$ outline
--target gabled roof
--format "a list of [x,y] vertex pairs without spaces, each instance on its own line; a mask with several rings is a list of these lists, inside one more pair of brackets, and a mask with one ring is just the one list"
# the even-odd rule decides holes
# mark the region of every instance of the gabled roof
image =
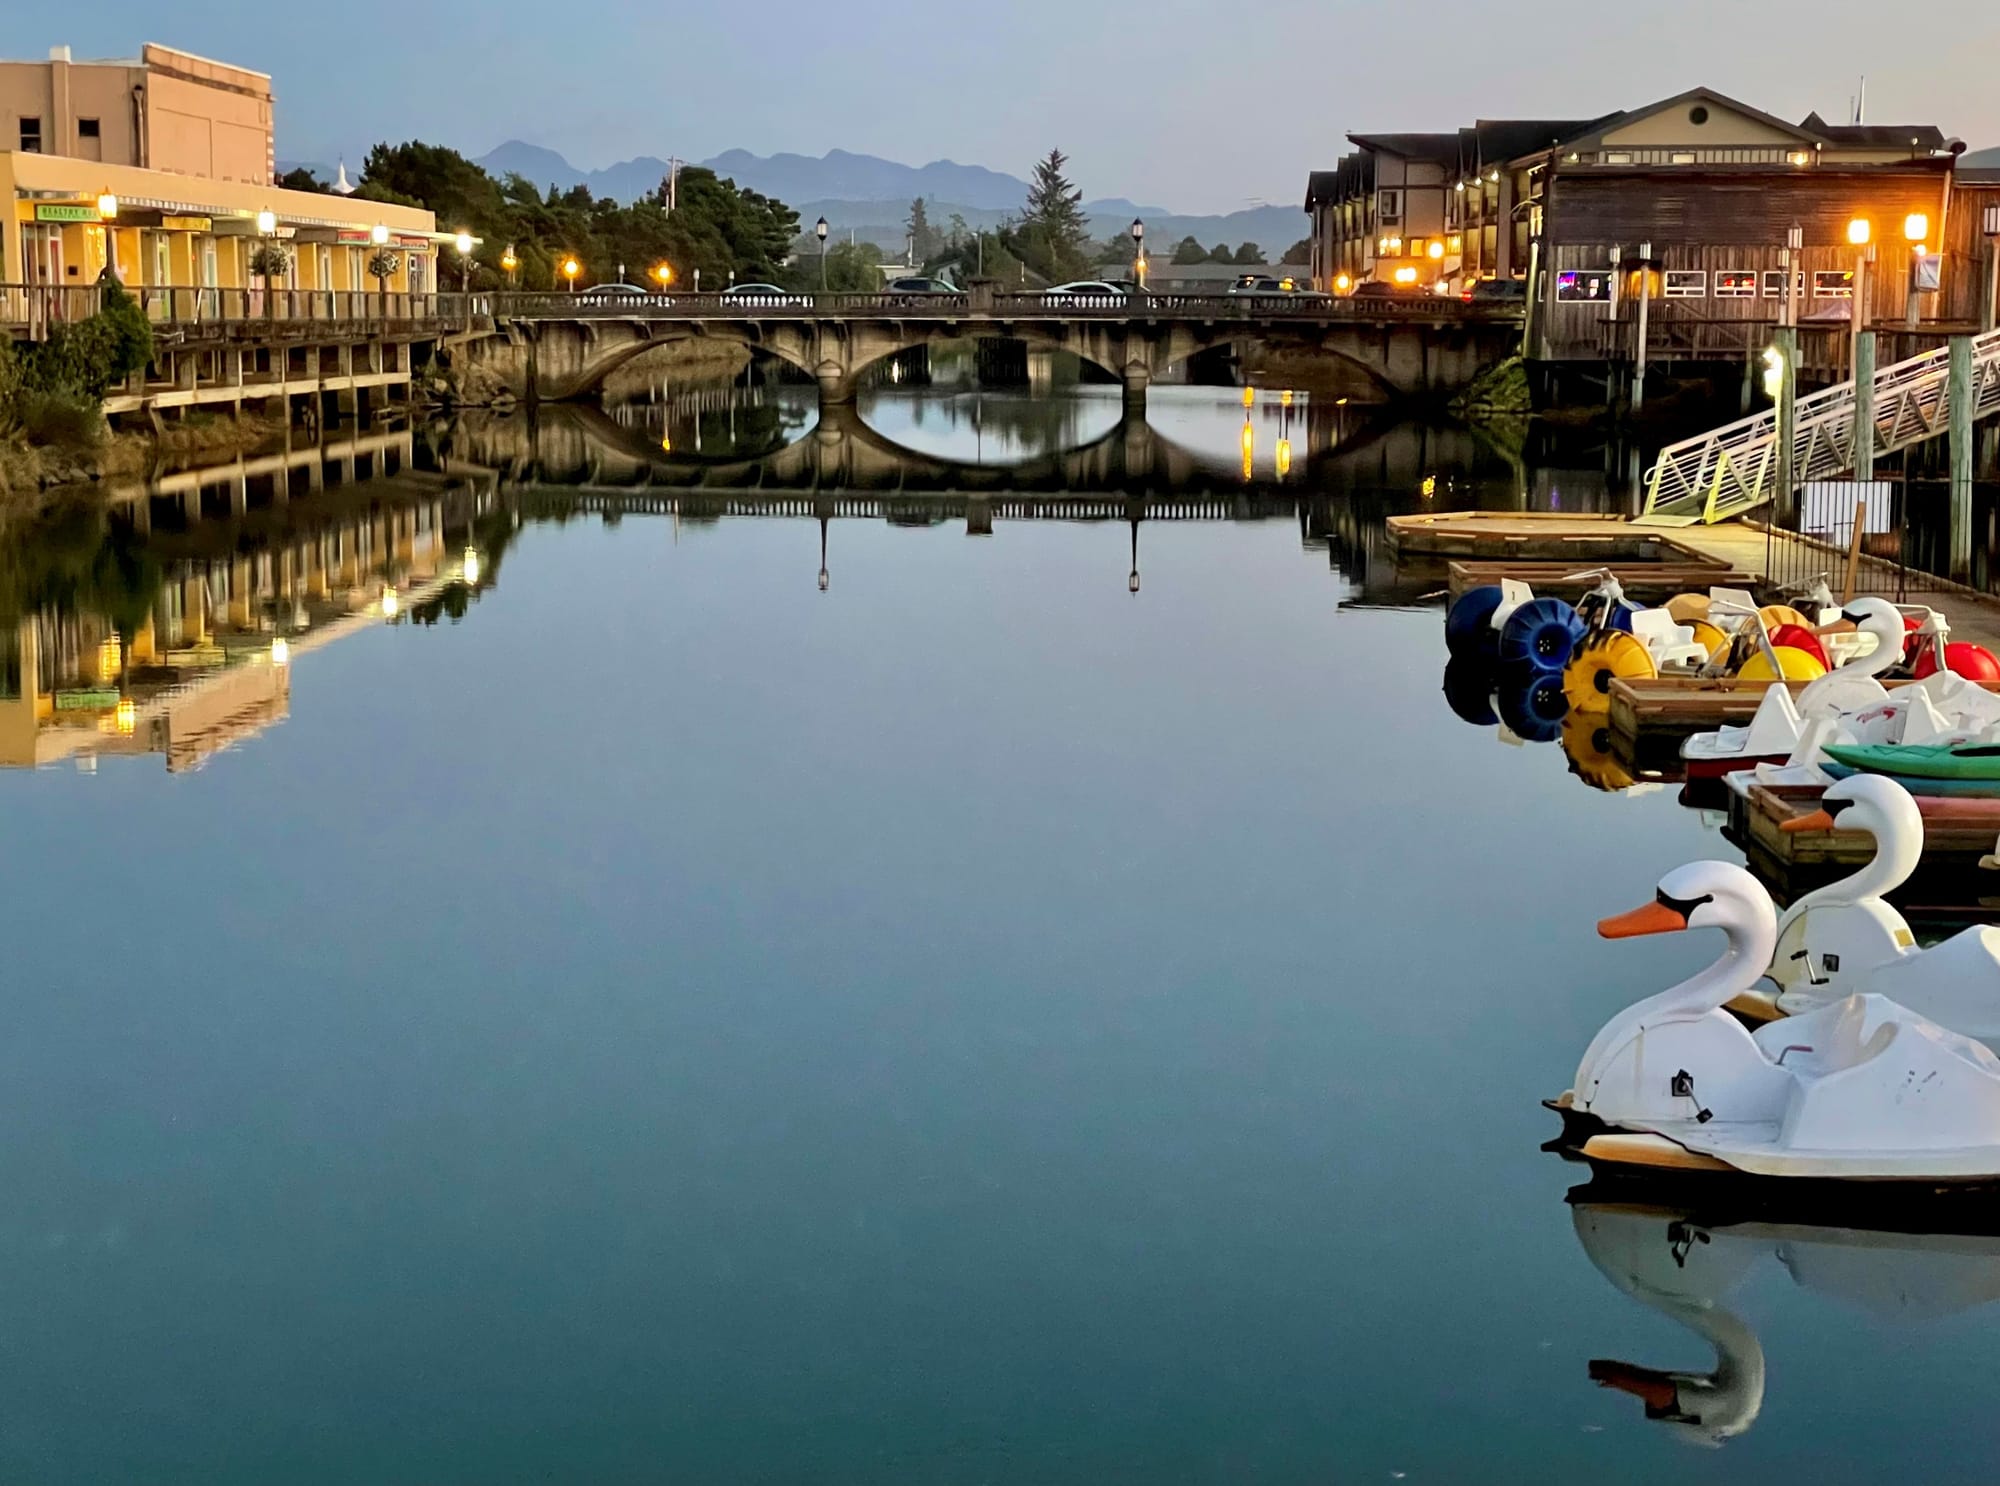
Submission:
[[1823,137],[1829,142],[1885,148],[1907,148],[1921,153],[1943,149],[1946,141],[1942,130],[1933,125],[1830,125],[1815,112],[1808,115],[1800,127]]
[[1335,170],[1310,171],[1304,209],[1311,212],[1318,203],[1335,200],[1338,194],[1339,171]]
[[1455,131],[1450,133],[1400,133],[1368,134],[1350,133],[1347,138],[1360,149],[1411,159],[1441,163],[1452,163],[1457,159],[1458,136]]
[[[1561,142],[1572,147],[1587,147],[1620,128],[1680,106],[1700,103],[1718,106],[1763,124],[1775,131],[1790,135],[1804,145],[1830,143],[1827,137],[1802,126],[1792,124],[1709,88],[1697,87],[1677,95],[1595,121],[1581,132]],[[1536,151],[1525,151],[1514,157],[1517,161]]]
[[2000,184],[2000,146],[1963,155],[1957,160],[1957,179],[1962,184]]

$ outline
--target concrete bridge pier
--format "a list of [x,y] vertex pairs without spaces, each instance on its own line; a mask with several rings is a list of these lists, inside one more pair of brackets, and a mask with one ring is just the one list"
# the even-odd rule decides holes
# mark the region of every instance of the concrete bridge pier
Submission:
[[1150,381],[1150,369],[1141,362],[1127,362],[1122,372],[1123,394],[1123,412],[1127,420],[1144,418]]
[[832,362],[822,362],[815,369],[814,374],[818,389],[818,401],[820,409],[852,407],[856,400],[855,378],[848,373],[844,367]]

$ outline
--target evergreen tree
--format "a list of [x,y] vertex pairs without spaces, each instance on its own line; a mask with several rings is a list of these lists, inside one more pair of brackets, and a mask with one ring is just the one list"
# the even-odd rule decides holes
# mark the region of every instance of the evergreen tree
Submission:
[[920,197],[912,202],[906,225],[914,262],[920,264],[927,263],[938,255],[944,246],[936,230],[929,222],[925,200]]
[[1232,260],[1234,264],[1243,266],[1260,265],[1265,261],[1263,251],[1259,245],[1249,242],[1244,242],[1238,246]]
[[1220,264],[1229,264],[1236,261],[1226,244],[1218,243],[1208,252],[1208,262]]
[[1281,261],[1285,266],[1305,266],[1311,263],[1312,244],[1309,239],[1301,239],[1285,251]]
[[1191,234],[1183,238],[1173,251],[1171,260],[1174,265],[1185,266],[1200,264],[1208,261],[1208,252]]
[[1051,279],[1075,277],[1089,269],[1085,247],[1088,241],[1087,223],[1081,208],[1082,194],[1063,173],[1069,158],[1058,149],[1052,149],[1047,157],[1036,164],[1025,205],[1023,218],[1010,243],[1032,270]]

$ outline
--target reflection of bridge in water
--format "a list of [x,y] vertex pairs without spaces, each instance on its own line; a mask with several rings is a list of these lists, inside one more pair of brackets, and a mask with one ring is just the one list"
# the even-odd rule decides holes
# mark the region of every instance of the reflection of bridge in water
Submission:
[[[1284,477],[1260,469],[1253,477],[1187,449],[1142,417],[1125,416],[1105,434],[1080,446],[1002,465],[953,460],[901,446],[871,427],[852,407],[832,406],[803,436],[768,452],[711,456],[661,448],[647,433],[591,407],[544,408],[535,414],[465,417],[447,434],[451,458],[493,470],[507,487],[560,486],[630,498],[643,492],[734,497],[744,512],[785,509],[785,496],[894,496],[956,504],[977,496],[997,503],[1142,498],[1161,504],[1186,503],[1220,516],[1250,491],[1290,509],[1296,495],[1368,488],[1415,494],[1441,469],[1468,469],[1495,464],[1469,430],[1376,422],[1362,409],[1322,404],[1302,406],[1289,420],[1290,445],[1296,452]],[[1266,451],[1286,424],[1252,429]],[[863,501],[854,513],[876,510]]]

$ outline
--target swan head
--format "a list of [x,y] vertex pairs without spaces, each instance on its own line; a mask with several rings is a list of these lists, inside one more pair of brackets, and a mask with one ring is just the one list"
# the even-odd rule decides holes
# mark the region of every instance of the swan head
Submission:
[[1704,861],[1682,866],[1660,880],[1655,901],[1625,914],[1602,920],[1597,927],[1602,938],[1617,939],[1711,927],[1723,929],[1734,943],[1754,944],[1761,934],[1767,946],[1775,941],[1775,912],[1766,889],[1744,868],[1724,862]]
[[1909,791],[1894,779],[1882,775],[1858,774],[1837,782],[1823,793],[1820,809],[1785,821],[1779,829],[1788,834],[1839,829],[1865,831],[1880,844],[1914,842],[1920,850],[1925,828],[1919,808]]
[[1859,632],[1873,636],[1877,647],[1869,654],[1901,657],[1905,639],[1905,629],[1901,613],[1889,600],[1871,596],[1853,600],[1841,609],[1841,619],[1853,625]]

